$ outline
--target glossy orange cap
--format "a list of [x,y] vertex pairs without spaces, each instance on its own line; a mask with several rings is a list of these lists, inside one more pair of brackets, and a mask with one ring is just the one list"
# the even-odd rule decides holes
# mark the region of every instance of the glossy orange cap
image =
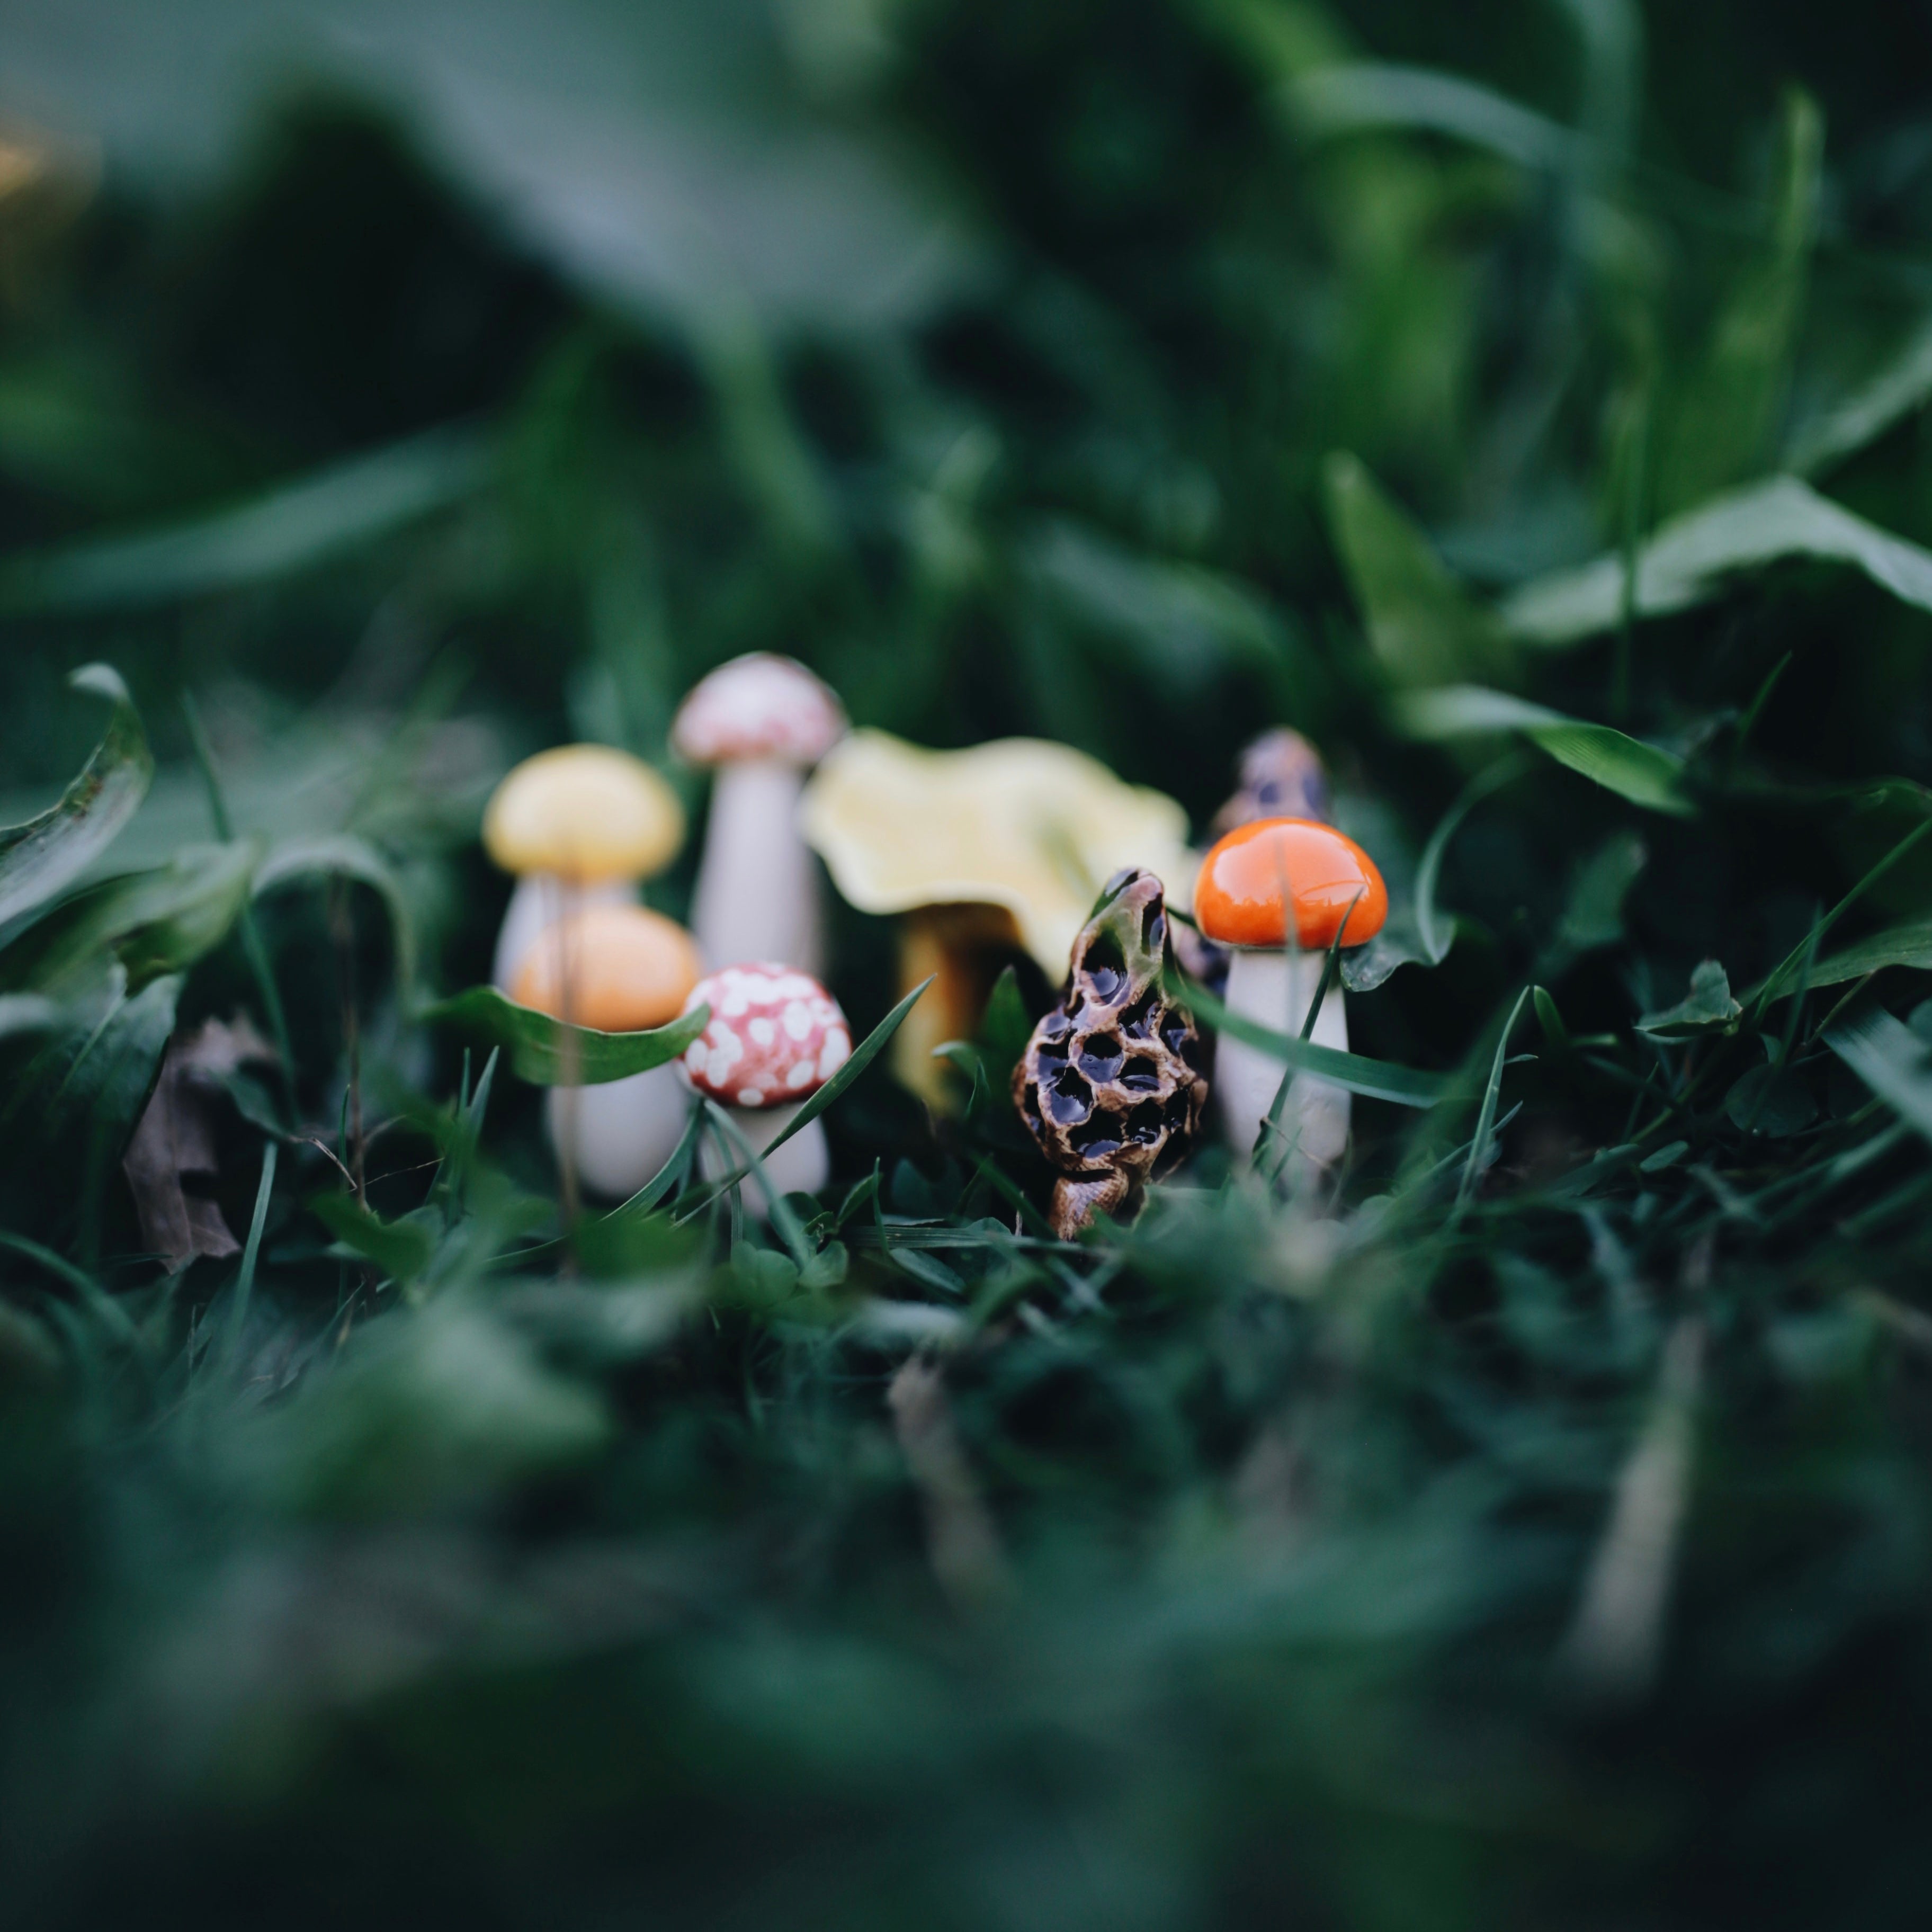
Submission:
[[592,904],[545,930],[527,951],[514,976],[510,996],[518,1004],[599,1031],[622,1032],[656,1028],[676,1017],[703,970],[691,935],[675,922],[638,905]]
[[1356,946],[1372,938],[1384,923],[1388,910],[1387,887],[1373,860],[1354,842],[1326,824],[1297,818],[1270,818],[1243,824],[1221,838],[1208,852],[1197,876],[1195,916],[1203,934],[1219,945],[1276,949],[1287,944],[1288,908],[1293,908],[1295,944],[1305,950],[1326,951],[1347,921],[1345,945]]

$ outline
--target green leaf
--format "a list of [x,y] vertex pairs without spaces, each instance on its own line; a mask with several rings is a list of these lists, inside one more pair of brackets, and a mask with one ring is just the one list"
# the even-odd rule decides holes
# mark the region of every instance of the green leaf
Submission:
[[[1350,992],[1370,992],[1382,986],[1400,968],[1408,964],[1432,968],[1442,962],[1432,956],[1418,934],[1412,913],[1405,919],[1404,909],[1394,904],[1392,893],[1390,911],[1381,931],[1366,943],[1350,948],[1342,957],[1339,973],[1340,983]],[[1454,928],[1452,921],[1448,931],[1452,939]]]
[[474,1034],[503,1051],[513,1070],[526,1082],[544,1085],[604,1084],[663,1065],[680,1057],[703,1030],[710,1016],[705,1006],[657,1028],[626,1033],[609,1033],[566,1024],[544,1013],[514,1004],[493,987],[476,987],[424,1009],[422,1018]]
[[1394,703],[1394,718],[1399,729],[1413,739],[1435,741],[1517,730],[1557,761],[1641,807],[1676,815],[1690,815],[1696,808],[1681,790],[1684,762],[1676,754],[1609,727],[1576,719],[1505,693],[1476,686],[1459,686],[1401,694]]
[[1507,670],[1510,651],[1500,626],[1490,613],[1467,597],[1420,530],[1382,490],[1364,466],[1353,456],[1338,452],[1329,457],[1324,468],[1325,499],[1330,533],[1354,595],[1371,648],[1392,680],[1402,686],[1430,686],[1450,683],[1472,674],[1497,676]]
[[1623,906],[1630,890],[1642,872],[1648,857],[1644,842],[1633,832],[1624,831],[1612,835],[1579,866],[1572,880],[1565,908],[1539,969],[1553,976],[1583,955],[1619,943],[1624,934]]
[[160,978],[129,998],[118,971],[71,1006],[19,1076],[0,1091],[0,1136],[8,1137],[13,1157],[0,1168],[0,1218],[17,1228],[70,1232],[85,1250],[99,1238],[103,1194],[153,1087],[175,1021],[182,981],[176,975]]
[[1696,808],[1679,788],[1684,764],[1676,754],[1604,725],[1572,720],[1560,724],[1532,727],[1525,735],[1558,761],[1610,790],[1645,808],[1678,816],[1692,815]]
[[1895,965],[1932,971],[1932,919],[1901,923],[1875,933],[1814,963],[1808,980],[1810,987],[1822,987],[1841,984]]
[[1034,1025],[1028,1015],[1013,966],[1004,967],[995,982],[980,1024],[978,1036],[988,1083],[1000,1089],[1010,1082],[1013,1069],[1024,1053]]
[[[1778,476],[1707,503],[1666,525],[1640,548],[1634,613],[1640,618],[1671,614],[1712,601],[1724,594],[1731,578],[1789,560],[1814,560],[1851,565],[1899,599],[1921,609],[1932,610],[1932,553],[1890,533],[1841,508],[1794,477]],[[1512,635],[1542,646],[1569,645],[1616,628],[1621,620],[1624,578],[1623,560],[1612,554],[1581,567],[1536,580],[1516,591],[1501,607],[1502,618]]]
[[1912,1031],[1880,1006],[1873,1004],[1844,1016],[1823,1034],[1824,1042],[1880,1097],[1929,1142],[1932,1140],[1932,1070],[1928,1070],[1924,1044]]
[[1446,958],[1454,940],[1454,920],[1444,923],[1437,903],[1438,881],[1449,844],[1470,812],[1481,800],[1519,776],[1524,766],[1516,758],[1500,761],[1472,779],[1436,828],[1426,845],[1418,866],[1414,891],[1415,922],[1424,958],[1433,966]]
[[842,1285],[850,1273],[850,1256],[844,1244],[834,1239],[811,1257],[800,1272],[800,1286],[810,1292],[826,1292]]
[[0,609],[73,612],[155,604],[265,582],[322,564],[474,494],[490,473],[488,446],[473,433],[442,430],[412,438],[264,491],[240,504],[160,529],[122,537],[92,539],[56,552],[12,560],[0,572]]
[[1540,985],[1532,987],[1532,1000],[1544,1038],[1553,1052],[1564,1056],[1574,1051],[1571,1038],[1553,997]]
[[1432,1108],[1447,1096],[1451,1085],[1448,1078],[1307,1042],[1229,1011],[1223,1004],[1192,982],[1174,986],[1174,992],[1202,1023],[1266,1053],[1294,1071],[1307,1071],[1364,1096],[1414,1108]]
[[1341,986],[1356,993],[1374,991],[1405,964],[1432,967],[1439,962],[1430,958],[1418,927],[1414,880],[1400,830],[1391,814],[1374,809],[1371,802],[1344,794],[1335,799],[1335,821],[1358,845],[1376,853],[1388,892],[1388,911],[1382,926],[1367,942],[1352,946],[1340,955],[1336,974]]
[[34,925],[0,957],[0,979],[11,986],[47,990],[75,985],[116,960],[125,969],[130,990],[136,991],[156,978],[184,971],[222,943],[245,905],[260,850],[254,842],[242,840],[225,844],[196,844],[183,847],[169,864],[153,870],[109,879],[68,899]]
[[1804,937],[1749,996],[1754,1013],[1761,1012],[1773,1000],[1783,997],[1793,976],[1802,968],[1806,969],[1808,984],[1811,983],[1818,944],[1843,915],[1932,832],[1932,818],[1925,818],[1911,829],[1876,862],[1829,911],[1815,921]]
[[1730,1031],[1743,1012],[1742,1006],[1732,994],[1724,968],[1715,959],[1706,959],[1694,968],[1686,998],[1670,1007],[1642,1015],[1635,1024],[1640,1030],[1666,1037],[1682,1037],[1714,1030]]
[[1751,1068],[1731,1087],[1726,1097],[1726,1113],[1733,1124],[1745,1132],[1772,1138],[1789,1138],[1809,1126],[1817,1117],[1817,1106],[1802,1075],[1791,1067],[1765,1065]]
[[106,730],[83,769],[54,807],[22,824],[0,830],[0,924],[11,920],[49,898],[85,870],[133,816],[152,782],[155,766],[140,719],[119,675],[106,664],[92,664],[76,670],[68,680],[72,687],[106,699],[112,707]]
[[316,1196],[307,1204],[344,1247],[371,1262],[384,1273],[404,1285],[418,1280],[428,1268],[438,1244],[439,1233],[427,1210],[418,1210],[424,1218],[408,1216],[387,1222],[362,1207],[348,1193],[338,1192]]
[[389,918],[394,946],[397,982],[406,994],[414,984],[417,956],[415,925],[406,892],[395,872],[378,850],[366,840],[352,834],[336,833],[287,842],[272,849],[254,874],[254,894],[258,898],[297,878],[318,875],[346,878],[370,887],[382,898]]
[[1865,381],[1810,416],[1795,432],[1789,443],[1784,467],[1793,473],[1811,476],[1872,443],[1932,397],[1932,315],[1922,319],[1897,352]]
[[1794,89],[1786,95],[1766,242],[1720,309],[1703,356],[1676,389],[1664,416],[1655,488],[1658,502],[1666,513],[1696,504],[1766,470],[1772,459],[1773,434],[1784,410],[1797,334],[1802,320],[1808,272],[1817,224],[1823,140],[1822,117],[1810,98]]

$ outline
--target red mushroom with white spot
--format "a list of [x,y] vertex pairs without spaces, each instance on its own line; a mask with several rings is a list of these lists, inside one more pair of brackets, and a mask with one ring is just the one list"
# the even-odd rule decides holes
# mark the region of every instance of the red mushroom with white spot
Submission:
[[687,695],[674,720],[671,742],[681,758],[716,769],[706,840],[692,902],[692,928],[708,963],[770,958],[814,974],[823,968],[818,864],[796,825],[804,776],[847,731],[847,719],[836,695],[804,666],[787,657],[758,652],[735,658],[709,674]]
[[[783,964],[762,962],[728,967],[699,982],[686,999],[686,1011],[708,1004],[711,1018],[682,1060],[684,1078],[694,1090],[724,1107],[739,1132],[760,1156],[790,1124],[801,1107],[850,1056],[850,1026],[836,1001],[814,977]],[[764,1160],[766,1174],[778,1193],[818,1192],[830,1178],[829,1151],[821,1123],[814,1120]],[[700,1167],[707,1178],[717,1179],[737,1163],[706,1138]],[[770,1210],[754,1182],[748,1187],[754,1205],[762,1213]]]

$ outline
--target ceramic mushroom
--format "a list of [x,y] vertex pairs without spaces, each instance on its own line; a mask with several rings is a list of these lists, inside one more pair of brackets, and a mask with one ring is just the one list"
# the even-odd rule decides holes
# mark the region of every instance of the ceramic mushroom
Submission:
[[1137,1209],[1147,1179],[1180,1158],[1196,1132],[1208,1090],[1199,1069],[1200,1042],[1190,1016],[1169,999],[1162,980],[1169,940],[1162,884],[1151,872],[1134,868],[1118,874],[1073,944],[1066,987],[1058,1004],[1037,1024],[1013,1076],[1013,1097],[1022,1120],[1058,1172],[1049,1216],[1056,1234],[1070,1240],[1099,1212],[1125,1219]]
[[1303,734],[1288,728],[1276,728],[1262,734],[1244,747],[1238,762],[1238,788],[1218,812],[1211,827],[1216,838],[1241,825],[1262,818],[1285,817],[1332,823],[1330,790],[1324,764],[1312,743]]
[[[725,1108],[740,1132],[760,1156],[852,1052],[850,1027],[836,1002],[815,979],[781,962],[729,966],[699,982],[686,998],[686,1010],[708,1004],[712,1017],[680,1064],[688,1087]],[[818,1192],[830,1178],[830,1152],[821,1123],[814,1119],[765,1160],[766,1174],[778,1193]],[[707,1178],[717,1179],[739,1163],[736,1150],[723,1150],[707,1135],[700,1154],[700,1170]],[[746,1184],[747,1198],[756,1211],[769,1214],[770,1206],[754,1180]]]
[[[638,905],[590,904],[548,928],[527,950],[509,990],[518,1003],[599,1031],[626,1032],[662,1026],[679,1016],[703,970],[692,936],[674,922]],[[670,1157],[683,1131],[688,1102],[673,1064],[615,1081],[575,1088],[552,1087],[546,1099],[547,1122],[554,1146],[568,1155],[582,1181],[598,1193],[622,1198],[642,1187]]]
[[493,861],[519,878],[496,940],[492,983],[508,993],[526,952],[544,928],[588,904],[634,903],[637,884],[668,865],[683,842],[683,810],[667,783],[647,765],[624,752],[602,745],[579,744],[544,752],[519,764],[500,783],[485,808],[483,841]]
[[1126,866],[1146,867],[1174,891],[1188,890],[1196,861],[1187,849],[1185,811],[1158,790],[1125,784],[1100,763],[1063,744],[1012,738],[950,753],[927,750],[877,730],[854,731],[827,756],[806,789],[801,823],[842,896],[862,912],[905,915],[901,936],[902,993],[936,971],[939,981],[902,1024],[893,1042],[893,1069],[902,1082],[936,1105],[944,1093],[933,1047],[973,1033],[994,977],[1009,958],[1028,954],[1055,984],[1103,882]]
[[[1238,826],[1264,818],[1288,817],[1333,823],[1330,793],[1324,765],[1310,740],[1289,728],[1276,728],[1262,734],[1244,747],[1238,764],[1239,785],[1216,814],[1210,830],[1216,838]],[[1176,922],[1172,934],[1176,956],[1189,975],[1219,998],[1225,988],[1229,956],[1184,922]]]
[[760,652],[736,658],[709,674],[687,695],[673,724],[672,746],[682,758],[716,770],[705,844],[692,902],[692,926],[707,963],[772,958],[814,974],[822,970],[822,922],[816,867],[796,823],[804,775],[845,733],[845,715],[836,695],[805,667],[788,658]]
[[[1388,913],[1387,889],[1375,863],[1358,845],[1331,826],[1304,819],[1267,818],[1241,826],[1223,836],[1204,857],[1196,884],[1194,910],[1202,934],[1232,954],[1225,997],[1228,1011],[1278,1031],[1299,1036],[1322,979],[1326,953],[1340,934],[1350,946],[1367,941],[1381,928]],[[1224,1032],[1216,1044],[1215,1084],[1230,1145],[1244,1157],[1252,1148],[1285,1070],[1280,1060]],[[1347,1091],[1305,1072],[1294,1077],[1281,1127],[1304,1162],[1325,1169],[1346,1147],[1349,1109]],[[1340,984],[1328,992],[1310,1037],[1316,1044],[1346,1048],[1347,1036]]]

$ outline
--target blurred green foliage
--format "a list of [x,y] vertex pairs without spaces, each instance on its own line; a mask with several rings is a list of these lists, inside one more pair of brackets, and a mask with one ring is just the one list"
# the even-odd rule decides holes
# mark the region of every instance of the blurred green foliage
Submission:
[[[1932,1135],[1932,506],[1922,428],[1932,385],[1932,29],[1905,10],[1592,0],[987,0],[242,6],[72,0],[0,24],[0,1899],[22,1925],[374,1922],[1035,1928],[1917,1926],[1928,1908],[1918,1734],[1932,1708],[1928,1149]],[[663,757],[677,697],[708,666],[761,647],[808,660],[864,722],[945,746],[1017,731],[1065,739],[1210,818],[1250,736],[1292,722],[1328,752],[1340,812],[1396,886],[1390,944],[1350,982],[1358,1082],[1357,1131],[1333,1215],[1235,1183],[1207,1148],[1130,1228],[1046,1239],[1040,1171],[1004,1099],[1039,986],[1004,981],[941,1120],[871,1070],[830,1110],[835,1184],[762,1230],[678,1160],[644,1196],[568,1226],[531,1088],[464,1030],[508,892],[476,844],[481,801],[512,759],[571,736]],[[196,1076],[213,1168],[183,1171],[246,1246],[167,1270],[146,1243],[120,1161],[170,1043],[246,1017],[266,1052]],[[841,909],[832,977],[862,1036],[896,998],[891,930]],[[527,1072],[557,1047],[488,1018]],[[685,910],[690,855],[650,896]]]

